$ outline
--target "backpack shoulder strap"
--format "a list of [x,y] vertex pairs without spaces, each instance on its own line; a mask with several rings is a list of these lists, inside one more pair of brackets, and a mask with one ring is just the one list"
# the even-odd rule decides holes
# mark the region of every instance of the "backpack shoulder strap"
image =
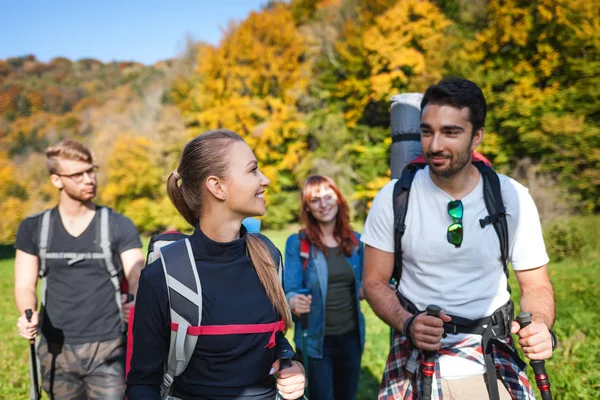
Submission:
[[102,254],[106,267],[115,290],[115,298],[119,311],[119,315],[122,316],[121,289],[119,271],[113,261],[113,256],[111,246],[109,226],[110,228],[110,209],[107,207],[100,207],[98,211],[100,212],[100,243]]
[[356,231],[355,233],[354,231],[351,237],[352,242],[356,249],[359,245],[359,242]]
[[161,250],[161,261],[166,281],[169,300],[171,323],[171,333],[167,369],[161,385],[161,396],[170,396],[171,386],[175,377],[180,375],[186,368],[193,354],[197,341],[197,336],[188,334],[188,326],[201,326],[202,310],[202,289],[193,253],[188,238],[165,245]]
[[302,266],[303,272],[307,268],[310,256],[310,250],[311,246],[307,236],[305,232],[302,230],[299,234],[300,246],[300,257],[302,262]]
[[160,249],[165,246],[169,244],[178,240],[184,239],[190,237],[185,234],[178,231],[169,231],[160,234],[154,235],[151,238],[148,245],[146,261],[145,265],[147,266],[159,258],[160,258]]
[[48,251],[48,247],[50,239],[51,229],[51,222],[50,218],[52,209],[48,209],[42,213],[38,247],[39,247],[39,269],[38,273],[40,277],[46,276],[47,272],[46,255]]
[[278,270],[278,275],[280,283],[283,287],[284,284],[283,275],[283,268],[282,257],[279,249],[275,246],[273,242],[264,235],[259,233],[250,234],[255,236],[263,241],[269,250],[274,263]]
[[409,164],[403,171],[399,180],[395,182],[393,193],[394,225],[394,239],[395,243],[394,268],[392,276],[398,286],[402,272],[402,238],[406,229],[405,223],[407,214],[410,189],[416,173],[424,167],[416,164]]
[[47,281],[46,276],[48,272],[47,263],[47,256],[51,233],[51,213],[52,209],[45,210],[41,217],[41,219],[38,248],[39,246],[39,267],[38,274],[40,278],[40,299],[43,306],[47,303],[46,295],[47,297]]
[[505,274],[508,278],[508,247],[509,245],[508,230],[506,218],[506,211],[503,202],[499,177],[495,171],[490,167],[481,162],[475,162],[474,164],[480,172],[483,178],[483,183],[484,199],[487,211],[489,215],[479,221],[482,228],[490,224],[492,224],[498,236],[500,245],[501,257]]

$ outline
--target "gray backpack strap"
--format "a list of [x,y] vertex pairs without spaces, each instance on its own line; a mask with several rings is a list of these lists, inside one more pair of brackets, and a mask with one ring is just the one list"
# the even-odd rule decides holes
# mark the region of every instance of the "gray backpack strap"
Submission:
[[202,310],[202,289],[189,239],[183,239],[167,245],[161,248],[161,260],[166,281],[169,300],[171,322],[179,325],[176,330],[171,332],[169,352],[167,360],[167,369],[161,385],[161,399],[169,398],[173,381],[175,377],[180,375],[186,368],[193,354],[197,341],[197,336],[191,335],[187,332],[188,326],[201,326]]
[[165,246],[169,244],[173,243],[173,241],[161,240],[160,241],[156,241],[154,244],[153,250],[148,253],[146,265],[150,264],[156,260],[161,257],[160,249]]
[[45,210],[42,216],[42,223],[40,232],[39,247],[39,255],[40,261],[39,272],[38,272],[41,277],[45,276],[47,272],[46,259],[46,255],[48,250],[48,246],[50,230],[50,220],[51,210]]
[[109,231],[109,209],[103,206],[100,210],[100,244],[104,261],[105,261],[106,267],[115,290],[115,298],[119,311],[120,318],[122,316],[122,311],[121,294],[119,272],[117,268],[115,267],[112,256],[111,245]]
[[51,209],[44,211],[42,218],[42,223],[40,231],[39,246],[39,269],[38,274],[41,279],[40,296],[42,305],[46,303],[46,298],[47,284],[46,280],[47,270],[47,256],[50,232],[50,223]]

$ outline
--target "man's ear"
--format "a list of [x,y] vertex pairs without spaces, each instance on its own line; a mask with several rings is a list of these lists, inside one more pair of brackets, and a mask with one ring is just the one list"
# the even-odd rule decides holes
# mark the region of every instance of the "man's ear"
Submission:
[[62,190],[64,185],[62,181],[58,175],[52,174],[51,173],[50,178],[51,182],[57,189]]
[[222,200],[226,200],[226,192],[223,187],[221,179],[215,176],[209,176],[207,179],[205,184],[208,191],[211,194],[217,199]]
[[481,143],[483,139],[484,135],[484,128],[482,127],[476,131],[472,138],[471,147],[471,151],[474,151]]

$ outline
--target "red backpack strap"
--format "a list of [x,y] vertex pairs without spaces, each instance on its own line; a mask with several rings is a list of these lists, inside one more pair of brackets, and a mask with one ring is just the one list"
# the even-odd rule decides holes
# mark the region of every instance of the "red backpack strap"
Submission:
[[309,242],[307,237],[305,235],[300,237],[300,257],[302,261],[302,267],[304,271],[307,267],[310,255],[310,242]]
[[[273,323],[253,324],[239,324],[221,325],[199,326],[187,326],[187,334],[192,336],[209,335],[231,335],[246,334],[271,333],[269,341],[265,348],[272,348],[277,344],[275,339],[277,332],[284,331],[285,327],[283,320],[281,320]],[[179,328],[179,324],[171,321],[171,329],[173,332],[177,332]]]
[[[302,267],[304,271],[307,267],[310,255],[310,243],[307,238],[305,234],[304,235],[300,234],[300,255],[302,262]],[[358,247],[359,243],[357,238],[354,232],[351,237],[352,242],[354,247]]]

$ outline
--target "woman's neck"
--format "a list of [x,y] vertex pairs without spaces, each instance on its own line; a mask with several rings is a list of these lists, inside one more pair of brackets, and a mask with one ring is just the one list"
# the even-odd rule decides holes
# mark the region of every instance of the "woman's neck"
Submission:
[[335,220],[327,223],[319,223],[320,228],[321,232],[321,239],[324,244],[329,247],[336,247],[338,244],[335,238],[334,234],[335,224]]
[[217,214],[211,213],[212,214],[210,214],[200,216],[200,228],[207,237],[216,242],[226,243],[238,239],[241,226],[242,218],[233,218],[227,219]]

